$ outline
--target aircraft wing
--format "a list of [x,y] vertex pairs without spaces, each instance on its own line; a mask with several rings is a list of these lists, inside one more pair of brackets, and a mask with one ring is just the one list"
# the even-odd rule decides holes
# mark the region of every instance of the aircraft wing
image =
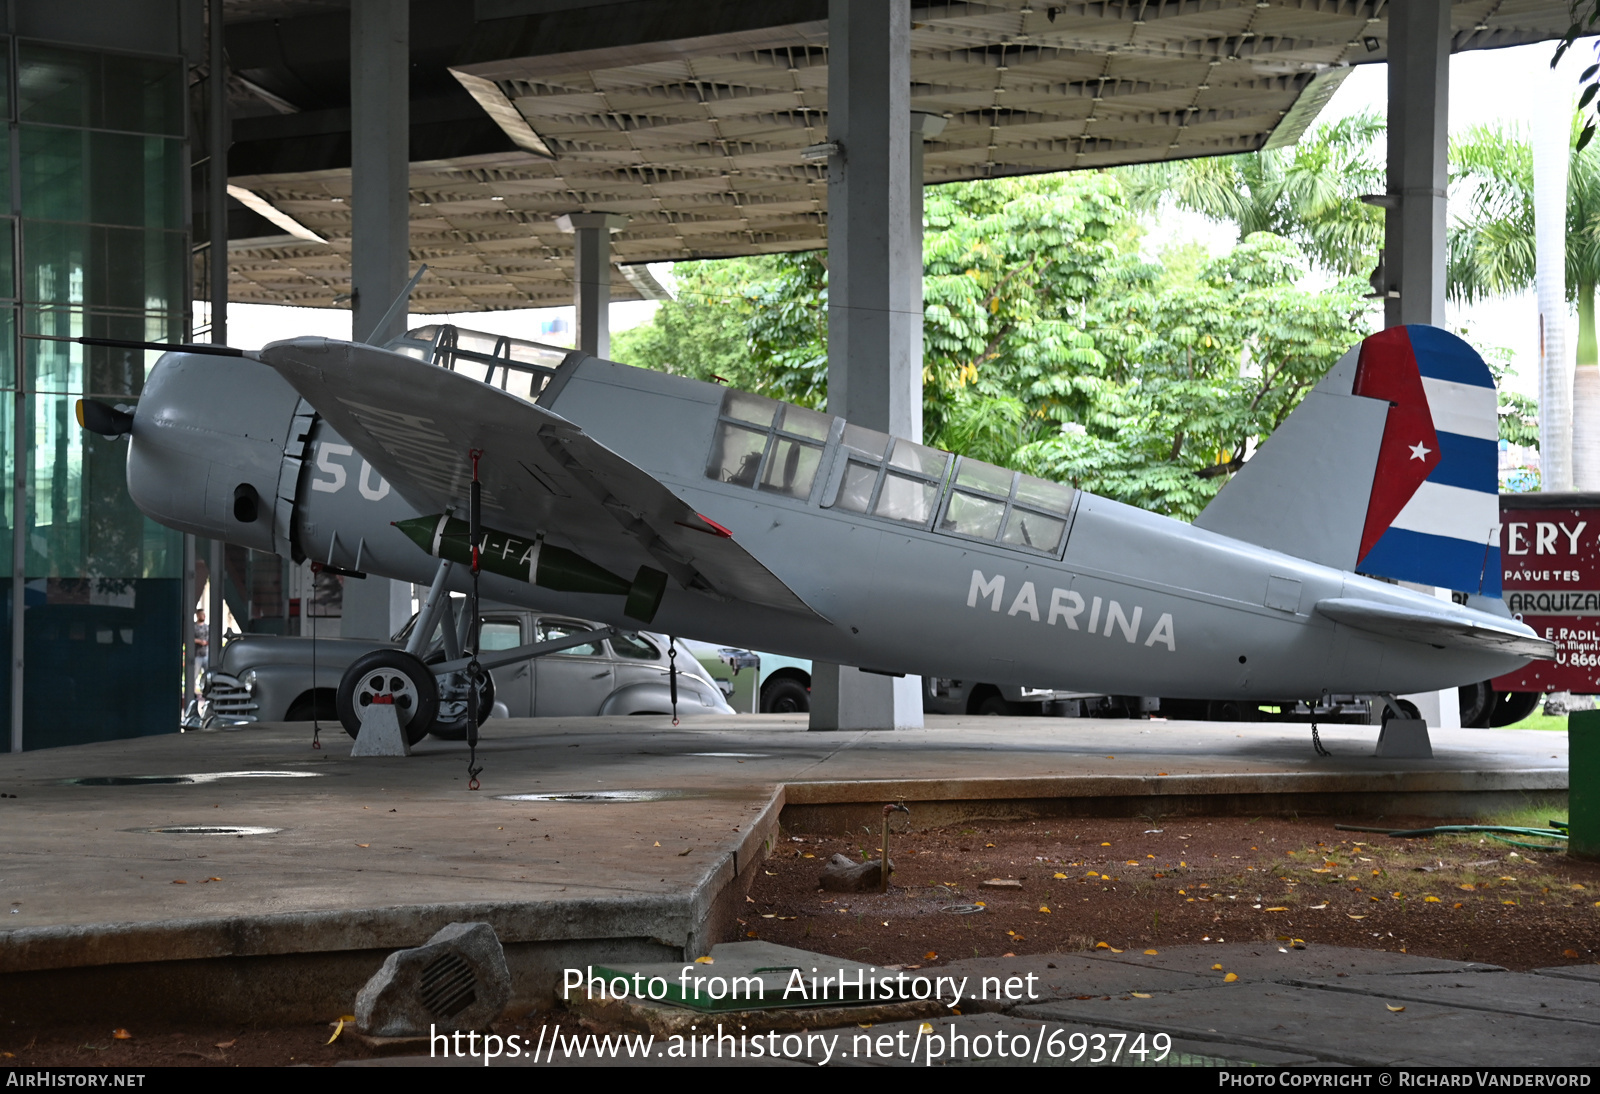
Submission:
[[1539,659],[1553,658],[1555,654],[1554,644],[1535,635],[1530,628],[1510,620],[1500,621],[1482,614],[1471,617],[1444,610],[1437,611],[1382,603],[1358,598],[1331,598],[1318,601],[1315,610],[1330,619],[1364,631],[1441,647],[1486,650]]
[[567,419],[467,376],[379,348],[319,338],[301,338],[271,344],[259,353],[410,503],[424,514],[454,510],[464,517],[472,474],[471,451],[482,451],[479,467],[484,525],[515,535],[565,541],[589,559],[625,575],[646,564],[665,571],[687,590],[810,616],[817,614],[725,530],[705,520],[655,478],[594,440]]

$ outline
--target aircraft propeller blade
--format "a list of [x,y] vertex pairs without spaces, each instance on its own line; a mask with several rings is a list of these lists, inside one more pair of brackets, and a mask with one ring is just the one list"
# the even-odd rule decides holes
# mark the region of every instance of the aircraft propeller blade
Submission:
[[134,420],[133,414],[94,400],[86,399],[79,399],[76,404],[76,416],[80,426],[84,429],[108,438],[114,438],[131,433]]

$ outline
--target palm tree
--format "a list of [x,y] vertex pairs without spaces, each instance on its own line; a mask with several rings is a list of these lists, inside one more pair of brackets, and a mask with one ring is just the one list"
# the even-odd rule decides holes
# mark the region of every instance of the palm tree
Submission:
[[[1463,303],[1534,288],[1537,271],[1533,145],[1520,130],[1492,126],[1471,128],[1450,142],[1453,222],[1449,235],[1446,288],[1452,299]],[[1600,425],[1600,347],[1596,327],[1596,290],[1600,283],[1600,146],[1591,145],[1571,155],[1567,170],[1565,233],[1565,283],[1567,300],[1576,302],[1578,321],[1575,379],[1570,397],[1572,428],[1576,441]],[[1600,487],[1600,459],[1578,455],[1591,445],[1575,445],[1571,473],[1579,489]],[[1541,409],[1560,414],[1563,393],[1554,391]],[[1575,144],[1584,123],[1580,114],[1572,119],[1571,138]],[[1565,380],[1558,368],[1549,379]]]
[[1265,231],[1296,240],[1316,264],[1342,275],[1365,275],[1374,264],[1383,234],[1383,212],[1360,202],[1361,194],[1383,192],[1385,172],[1379,140],[1386,126],[1378,114],[1365,111],[1316,128],[1293,147],[1237,155],[1134,166],[1118,172],[1132,205],[1141,211],[1153,212],[1167,204],[1235,225],[1241,241],[1254,232]]

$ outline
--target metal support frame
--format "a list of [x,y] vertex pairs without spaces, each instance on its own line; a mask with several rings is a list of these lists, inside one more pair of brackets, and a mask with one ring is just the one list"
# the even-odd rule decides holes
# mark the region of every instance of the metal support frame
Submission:
[[[487,670],[537,658],[549,654],[558,653],[574,647],[610,638],[621,633],[618,627],[606,626],[543,642],[527,644],[505,650],[480,655],[477,660],[481,667]],[[458,656],[452,659],[428,666],[437,678],[465,669],[473,659],[468,656]]]
[[[441,560],[416,624],[408,641],[405,652],[420,657],[428,642],[442,607],[448,606],[447,587],[453,564],[450,560]],[[453,631],[453,627],[442,628],[447,635]],[[459,656],[458,652],[452,654],[447,650],[448,656]]]
[[1446,247],[1447,125],[1450,37],[1450,0],[1408,0],[1403,4],[1389,4],[1388,97],[1389,102],[1387,192],[1382,286],[1385,299],[1385,326],[1444,323]]

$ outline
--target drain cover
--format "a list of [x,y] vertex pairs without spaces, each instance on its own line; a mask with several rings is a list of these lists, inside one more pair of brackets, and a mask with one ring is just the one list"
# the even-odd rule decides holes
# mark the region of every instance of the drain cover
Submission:
[[587,803],[620,803],[649,802],[709,797],[705,792],[671,789],[620,789],[573,792],[529,793],[497,796],[501,800],[524,802]]
[[982,905],[972,904],[965,904],[963,905],[953,905],[942,907],[939,911],[945,914],[960,915],[966,915],[982,913],[985,909]]
[[222,835],[243,836],[272,834],[280,832],[280,828],[252,826],[213,825],[172,825],[153,827],[128,829],[124,831],[144,833],[196,835]]
[[81,777],[62,780],[65,785],[94,786],[156,785],[161,784],[204,784],[226,779],[263,778],[302,778],[321,777],[321,772],[264,770],[260,771],[234,771],[169,775],[142,775]]

